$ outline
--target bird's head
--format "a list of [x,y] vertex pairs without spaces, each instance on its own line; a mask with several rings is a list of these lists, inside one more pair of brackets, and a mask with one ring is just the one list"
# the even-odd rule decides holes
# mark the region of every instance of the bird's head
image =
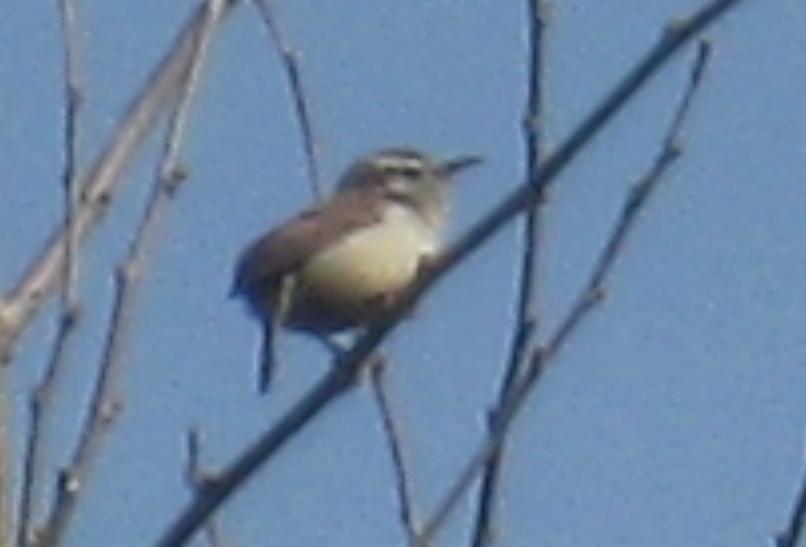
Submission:
[[372,154],[358,160],[350,167],[341,179],[338,186],[338,192],[353,191],[369,191],[378,193],[386,199],[409,206],[416,210],[430,220],[438,221],[444,214],[446,185],[453,180],[455,175],[467,168],[478,164],[482,160],[477,156],[462,156],[447,160],[439,160],[411,148],[390,148]]

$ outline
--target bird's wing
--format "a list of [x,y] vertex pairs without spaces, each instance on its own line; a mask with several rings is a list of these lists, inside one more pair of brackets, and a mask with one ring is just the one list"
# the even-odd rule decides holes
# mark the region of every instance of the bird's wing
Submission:
[[338,195],[322,206],[305,211],[254,242],[244,251],[236,266],[233,287],[233,294],[240,294],[256,287],[270,287],[276,285],[283,276],[298,269],[311,257],[344,235],[347,231],[371,225],[380,221],[382,212],[379,201],[364,193],[354,192],[345,192]]

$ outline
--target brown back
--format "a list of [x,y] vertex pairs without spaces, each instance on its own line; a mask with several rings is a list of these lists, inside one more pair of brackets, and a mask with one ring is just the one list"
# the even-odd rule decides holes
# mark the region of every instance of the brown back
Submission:
[[238,260],[234,274],[233,294],[244,294],[248,296],[255,291],[261,292],[274,290],[283,276],[300,268],[314,255],[352,230],[374,224],[381,220],[383,200],[377,199],[377,194],[364,187],[361,192],[343,191],[321,205],[303,212],[249,245]]

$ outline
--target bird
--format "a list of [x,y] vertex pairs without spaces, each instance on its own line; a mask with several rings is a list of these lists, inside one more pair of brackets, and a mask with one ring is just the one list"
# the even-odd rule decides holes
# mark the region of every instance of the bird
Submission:
[[368,326],[386,313],[417,280],[424,268],[436,260],[443,245],[443,234],[447,221],[447,187],[459,172],[481,162],[479,156],[469,155],[441,160],[408,146],[383,149],[359,158],[342,174],[331,197],[291,218],[250,243],[241,253],[235,265],[232,295],[244,299],[251,314],[261,323],[263,340],[260,349],[258,368],[258,391],[265,394],[273,380],[276,368],[275,339],[278,328],[309,334],[333,348],[331,335]]

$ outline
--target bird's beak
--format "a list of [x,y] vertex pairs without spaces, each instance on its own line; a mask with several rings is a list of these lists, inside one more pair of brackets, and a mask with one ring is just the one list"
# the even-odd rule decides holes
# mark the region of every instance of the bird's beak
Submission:
[[439,169],[446,177],[450,177],[461,171],[473,166],[480,164],[483,159],[479,156],[462,156],[448,160],[440,164]]

